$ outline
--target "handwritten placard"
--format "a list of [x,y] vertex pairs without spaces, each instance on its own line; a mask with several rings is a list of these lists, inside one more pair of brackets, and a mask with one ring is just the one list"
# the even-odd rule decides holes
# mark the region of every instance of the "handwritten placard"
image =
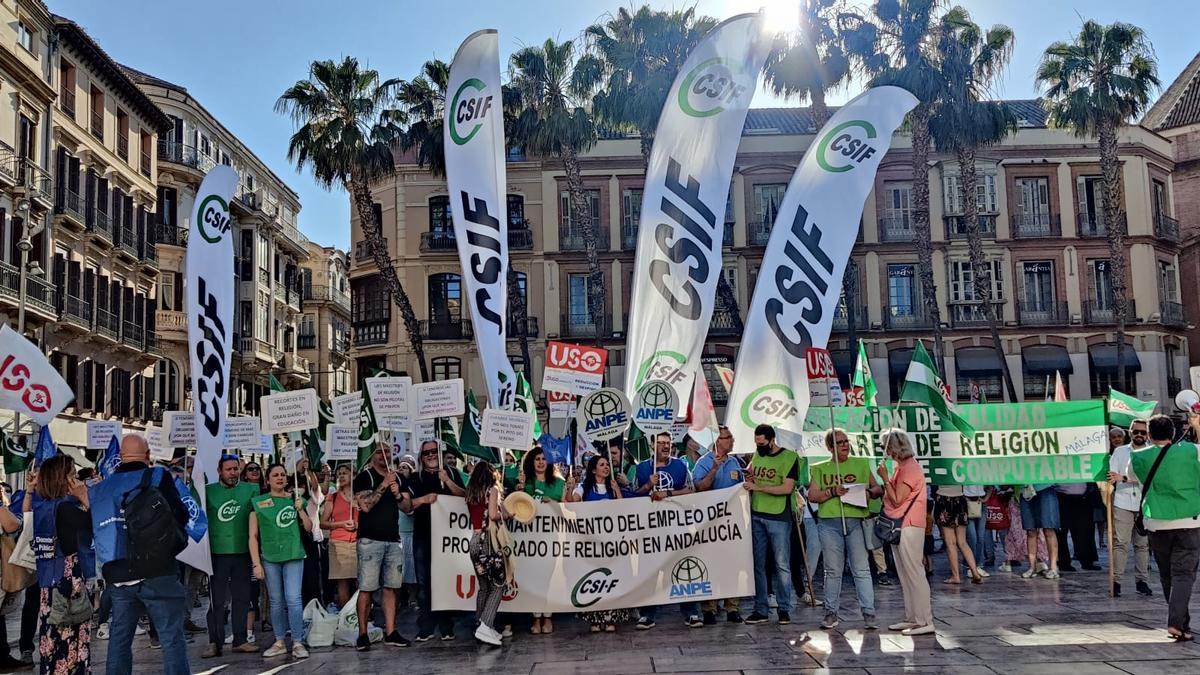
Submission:
[[332,461],[356,460],[358,451],[358,432],[356,427],[334,424],[326,427],[327,458]]
[[224,448],[244,450],[257,450],[261,443],[261,426],[259,417],[255,416],[227,418],[225,422],[225,435]]
[[377,416],[393,414],[409,415],[409,396],[412,383],[411,378],[406,376],[377,376],[365,379],[365,384],[369,395],[372,408]]
[[341,425],[355,425],[359,423],[361,413],[362,401],[362,391],[357,391],[337,396],[333,398],[331,404],[334,414],[334,423]]
[[465,411],[464,390],[464,381],[460,378],[414,385],[416,404],[414,417],[419,420],[441,417],[450,417],[462,415]]
[[166,441],[171,448],[196,446],[195,413],[188,411],[166,411],[164,415],[164,428],[166,432]]
[[281,392],[262,397],[261,401],[263,414],[262,424],[263,432],[272,434],[306,430],[318,427],[318,399],[315,389],[308,388],[293,391]]
[[510,449],[526,449],[529,445],[529,440],[532,436],[535,420],[534,416],[522,411],[486,408],[483,413],[481,432],[481,442],[482,446]]
[[122,435],[122,423],[118,420],[89,420],[86,427],[87,443],[87,449],[106,449],[114,435],[119,441]]
[[146,439],[149,446],[151,459],[168,461],[173,458],[174,451],[174,447],[168,443],[166,429],[152,426],[146,429]]

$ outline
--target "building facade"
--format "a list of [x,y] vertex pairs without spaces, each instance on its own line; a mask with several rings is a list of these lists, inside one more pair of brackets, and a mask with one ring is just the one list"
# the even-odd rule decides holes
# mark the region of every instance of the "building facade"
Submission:
[[207,172],[220,163],[235,168],[240,180],[230,207],[234,246],[237,304],[234,314],[230,409],[232,414],[257,414],[259,397],[269,392],[272,374],[287,388],[308,386],[311,381],[309,358],[301,354],[298,340],[301,311],[301,263],[308,259],[310,242],[298,231],[297,222],[300,205],[297,194],[183,87],[127,67],[123,69],[166,115],[166,131],[153,147],[158,161],[157,209],[151,225],[159,256],[161,290],[153,316],[164,358],[155,366],[155,412],[188,409],[190,389],[186,309],[183,296],[187,235],[199,185]]
[[324,247],[307,241],[308,257],[301,264],[302,310],[298,340],[298,350],[311,364],[312,385],[323,400],[330,400],[334,397],[355,390],[351,385],[349,353],[351,306],[349,276],[349,258],[345,251],[332,247]]
[[[1127,382],[1117,382],[1112,289],[1100,196],[1100,171],[1097,144],[1046,126],[1045,114],[1037,101],[1010,101],[1021,122],[1019,131],[1001,144],[979,150],[977,201],[1001,324],[1002,354],[993,348],[970,278],[957,165],[952,156],[933,154],[929,183],[936,291],[945,330],[947,379],[956,383],[959,400],[967,400],[973,382],[990,401],[1002,401],[1001,358],[1012,372],[1020,399],[1042,399],[1055,371],[1062,372],[1073,399],[1103,395],[1110,385],[1143,398],[1165,399],[1178,389],[1189,358],[1178,276],[1180,235],[1171,196],[1175,157],[1169,140],[1139,125],[1121,130],[1122,206],[1128,218],[1129,290],[1126,361],[1132,373]],[[509,253],[527,300],[534,386],[540,382],[546,339],[600,343],[610,349],[608,383],[623,383],[624,351],[643,178],[638,139],[603,139],[580,157],[593,219],[599,226],[607,300],[603,317],[588,314],[587,273],[581,230],[566,209],[567,193],[561,162],[510,155],[508,174]],[[866,347],[883,402],[895,400],[916,340],[931,338],[932,320],[923,312],[913,235],[910,137],[900,134],[880,166],[874,191],[865,204],[859,238],[852,255],[858,273],[837,315],[830,346],[842,377],[848,377],[851,349],[845,334],[851,316]],[[418,316],[432,378],[464,377],[478,395],[486,389],[473,344],[445,183],[401,155],[397,174],[373,186],[391,257]],[[748,115],[725,214],[724,272],[745,315],[761,258],[787,184],[816,131],[806,109],[755,109]],[[352,213],[353,356],[357,376],[377,365],[418,374],[412,350]],[[731,308],[717,305],[704,352],[705,371],[718,406],[726,395],[712,365],[735,364],[739,339]],[[509,339],[509,353],[521,368],[517,339]]]

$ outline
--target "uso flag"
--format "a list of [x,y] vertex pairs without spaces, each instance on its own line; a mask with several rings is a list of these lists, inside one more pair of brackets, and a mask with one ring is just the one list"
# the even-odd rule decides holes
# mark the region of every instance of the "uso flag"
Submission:
[[65,408],[74,397],[69,385],[51,365],[38,347],[5,324],[0,330],[0,407],[30,416],[36,423],[44,427]]

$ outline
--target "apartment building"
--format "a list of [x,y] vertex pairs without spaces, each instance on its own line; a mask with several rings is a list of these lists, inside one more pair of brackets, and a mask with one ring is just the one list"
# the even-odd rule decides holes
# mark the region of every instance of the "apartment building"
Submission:
[[288,388],[310,385],[310,360],[300,353],[298,341],[301,311],[301,263],[308,259],[310,242],[299,232],[297,221],[300,205],[297,194],[182,86],[125,66],[123,70],[165,115],[167,127],[156,143],[145,151],[157,156],[157,208],[150,226],[158,250],[161,290],[152,314],[164,357],[155,367],[155,411],[187,409],[190,392],[187,322],[183,294],[187,237],[197,191],[205,174],[220,163],[235,168],[240,181],[230,207],[234,237],[236,288],[239,302],[234,314],[230,409],[233,414],[257,414],[259,397],[268,393],[271,374]]
[[[1000,372],[1002,359],[1013,374],[1020,398],[1042,399],[1055,370],[1064,374],[1072,398],[1100,396],[1111,385],[1144,398],[1164,400],[1178,389],[1189,359],[1179,281],[1180,232],[1171,194],[1176,158],[1170,140],[1142,126],[1125,127],[1120,136],[1122,199],[1128,230],[1130,306],[1125,357],[1130,379],[1119,383],[1115,353],[1112,286],[1100,195],[1100,170],[1097,143],[1048,127],[1039,101],[1009,101],[1020,120],[1020,130],[1001,144],[978,151],[978,204],[1004,350],[994,350],[972,285],[963,222],[959,169],[953,156],[933,154],[930,187],[936,291],[946,338],[946,374],[966,401],[973,382],[990,401],[1004,400]],[[566,185],[560,162],[509,154],[508,175],[509,252],[529,309],[533,381],[540,382],[545,339],[601,343],[610,349],[608,382],[623,383],[625,335],[644,176],[637,138],[604,138],[580,157],[593,220],[598,225],[607,299],[604,316],[590,316],[587,301],[588,279],[581,228],[568,211]],[[916,340],[931,338],[932,321],[923,311],[913,239],[909,136],[900,133],[881,165],[874,190],[866,202],[853,257],[858,274],[838,313],[830,346],[842,377],[848,377],[851,351],[845,334],[850,317],[865,341],[883,403],[895,399]],[[468,316],[445,182],[398,155],[398,172],[373,187],[390,255],[417,314],[432,377],[465,377],[478,396],[485,390]],[[725,211],[724,271],[744,316],[768,236],[792,173],[816,131],[806,108],[750,110]],[[415,374],[419,371],[402,324],[371,259],[356,218],[352,215],[352,354],[358,378],[368,368],[382,365]],[[732,307],[717,306],[702,359],[715,399],[722,405],[725,394],[712,365],[735,363],[739,343]],[[508,349],[516,367],[522,366],[515,338]]]
[[327,400],[353,390],[350,377],[349,347],[351,308],[349,277],[349,260],[346,252],[334,247],[324,247],[307,241],[308,257],[301,265],[302,310],[298,340],[298,351],[311,365],[312,383],[321,398]]

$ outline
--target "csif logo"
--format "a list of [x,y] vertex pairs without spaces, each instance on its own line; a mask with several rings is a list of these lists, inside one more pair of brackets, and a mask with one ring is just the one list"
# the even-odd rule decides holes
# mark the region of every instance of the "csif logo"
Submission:
[[277,528],[285,528],[293,524],[297,518],[297,513],[294,507],[290,504],[278,510],[275,520]]
[[[482,126],[485,118],[492,108],[493,95],[481,95],[487,86],[479,78],[470,78],[463,82],[454,95],[450,109],[449,129],[451,138],[456,145],[464,145],[474,137]],[[463,125],[472,125],[466,130]]]
[[229,232],[231,226],[228,205],[220,196],[214,194],[206,196],[198,210],[199,215],[198,230],[202,238],[209,243],[219,243],[225,234]]
[[240,506],[237,500],[229,500],[220,506],[217,513],[217,517],[220,522],[231,522],[238,514],[240,510]]
[[796,416],[799,412],[797,407],[793,404],[794,397],[790,388],[781,384],[769,384],[754,390],[744,401],[739,412],[743,423],[748,427],[753,428],[759,424],[777,425]]
[[840,173],[849,171],[875,154],[877,150],[869,141],[874,140],[877,136],[874,126],[865,120],[850,120],[836,126],[824,135],[817,145],[816,160],[819,166],[827,172]]
[[618,578],[613,578],[611,569],[602,567],[591,570],[581,577],[573,587],[570,598],[573,605],[578,608],[587,608],[597,603],[607,594],[614,592],[619,582]]
[[639,389],[649,380],[662,380],[671,384],[679,384],[685,381],[688,376],[684,369],[687,364],[687,357],[679,352],[667,350],[657,351],[643,362],[639,368],[635,387]]
[[753,87],[737,81],[736,75],[742,75],[740,68],[736,73],[730,66],[730,61],[720,57],[715,57],[699,63],[686,75],[678,91],[677,99],[681,110],[691,117],[704,118],[719,114],[744,94],[753,93]]

